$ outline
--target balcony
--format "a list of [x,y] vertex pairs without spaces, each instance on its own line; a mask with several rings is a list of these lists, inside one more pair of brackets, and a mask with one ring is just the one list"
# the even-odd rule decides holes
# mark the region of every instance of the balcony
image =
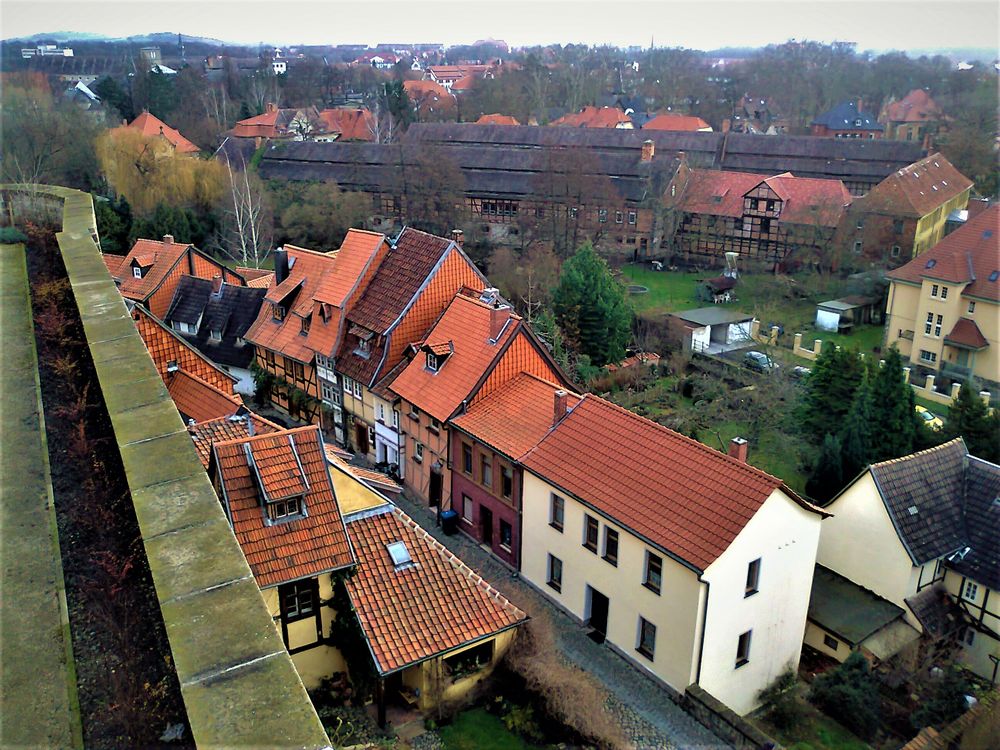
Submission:
[[973,371],[971,367],[962,366],[948,361],[942,361],[939,372],[941,376],[945,376],[957,381],[963,382],[972,376]]

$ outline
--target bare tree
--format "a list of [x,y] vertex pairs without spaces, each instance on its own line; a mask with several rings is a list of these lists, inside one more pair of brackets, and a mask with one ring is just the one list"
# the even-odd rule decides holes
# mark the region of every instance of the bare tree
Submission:
[[234,171],[227,156],[225,160],[230,189],[226,197],[227,241],[222,243],[223,252],[247,267],[260,268],[271,252],[271,227],[270,212],[265,200],[263,188],[258,179],[250,174],[244,161],[240,170]]

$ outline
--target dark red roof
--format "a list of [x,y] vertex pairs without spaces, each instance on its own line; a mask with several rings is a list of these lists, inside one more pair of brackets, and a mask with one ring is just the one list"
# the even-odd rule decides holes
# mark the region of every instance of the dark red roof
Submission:
[[941,153],[935,153],[887,176],[884,180],[873,188],[861,201],[863,208],[870,211],[897,216],[923,217],[970,188],[974,182],[962,174]]
[[824,513],[799,498],[777,478],[589,393],[521,461],[529,470],[702,572],[726,550],[774,490],[780,490],[810,511]]
[[962,295],[1000,302],[1000,223],[1000,205],[994,205],[969,220],[934,246],[904,265],[888,274],[888,278],[920,284],[924,278],[966,284]]
[[940,108],[927,92],[922,89],[915,89],[900,100],[887,104],[885,108],[885,120],[889,122],[922,122],[939,119],[942,115]]
[[960,318],[956,323],[953,328],[945,338],[945,343],[951,345],[976,350],[980,350],[989,346],[988,341],[982,333],[975,321],[967,318]]

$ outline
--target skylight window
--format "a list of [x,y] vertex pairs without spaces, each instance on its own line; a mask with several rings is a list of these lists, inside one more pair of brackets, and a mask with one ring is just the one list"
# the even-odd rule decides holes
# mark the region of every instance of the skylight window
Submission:
[[931,269],[935,267],[936,263],[936,259],[931,259],[926,262],[925,267],[927,269]]
[[989,279],[990,282],[996,282],[998,278],[999,276],[1000,278],[1000,271],[996,270],[995,270],[990,274]]
[[908,510],[909,514],[914,516],[918,514],[918,510],[917,506],[912,505],[908,507]]
[[386,546],[394,565],[397,570],[413,563],[412,558],[404,542],[398,541]]

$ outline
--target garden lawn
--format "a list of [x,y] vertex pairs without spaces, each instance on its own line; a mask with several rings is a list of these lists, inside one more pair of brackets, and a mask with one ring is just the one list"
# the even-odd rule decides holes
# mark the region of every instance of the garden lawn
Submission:
[[[807,330],[801,331],[803,335],[801,346],[807,349],[813,349],[813,342],[817,339],[823,340],[825,346],[836,345],[849,349],[855,349],[866,354],[874,352],[876,348],[881,348],[884,330],[883,326],[863,325],[856,328],[848,335],[824,331],[811,327]],[[786,327],[786,336],[794,336],[797,331],[790,331]]]
[[692,309],[709,304],[699,301],[697,295],[698,280],[711,277],[710,273],[698,273],[659,271],[653,271],[647,265],[632,264],[624,266],[621,270],[624,283],[645,286],[650,290],[642,294],[629,294],[628,296],[636,313],[649,312],[668,312]]
[[477,708],[457,714],[452,724],[440,728],[439,733],[445,750],[532,750],[538,746],[527,743],[517,735],[509,731],[500,719],[481,708]]
[[[795,492],[804,494],[807,478],[798,465],[798,451],[790,450],[786,442],[788,438],[776,431],[763,432],[757,444],[749,445],[748,463],[782,480]],[[727,452],[730,440],[735,437],[748,437],[751,433],[749,424],[745,422],[732,421],[720,424],[711,430],[701,430],[698,434],[698,441],[721,452]]]
[[807,703],[806,714],[793,730],[781,731],[763,721],[765,731],[780,742],[787,750],[872,750],[870,746],[837,722],[819,711]]

